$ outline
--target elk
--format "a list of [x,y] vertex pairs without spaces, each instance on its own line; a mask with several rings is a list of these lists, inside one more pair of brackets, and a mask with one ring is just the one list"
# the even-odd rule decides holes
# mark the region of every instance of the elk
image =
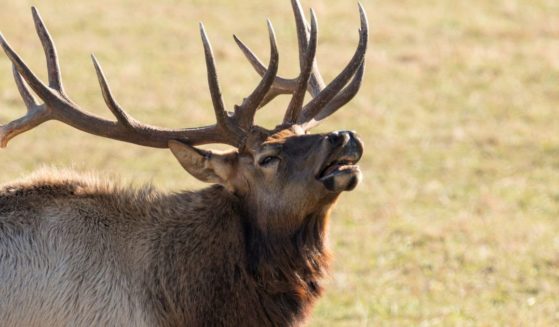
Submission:
[[[359,41],[355,53],[341,73],[326,85],[318,69],[315,57],[317,42],[317,21],[311,9],[309,23],[298,0],[292,0],[299,50],[300,74],[292,79],[278,77],[278,52],[273,28],[269,21],[270,58],[267,66],[236,36],[235,41],[261,78],[253,92],[231,111],[227,111],[222,98],[211,46],[202,24],[200,29],[204,50],[209,88],[216,118],[215,125],[194,128],[168,129],[147,125],[131,117],[116,101],[98,61],[92,58],[105,102],[117,120],[112,121],[88,113],[71,100],[64,89],[56,49],[39,13],[32,7],[34,23],[46,56],[48,84],[40,81],[0,33],[0,44],[12,64],[15,82],[28,111],[24,116],[0,127],[0,142],[3,147],[14,137],[50,120],[56,120],[90,134],[153,148],[169,148],[184,169],[194,177],[212,185],[202,190],[165,193],[150,187],[128,188],[109,181],[77,173],[41,173],[0,187],[0,326],[296,326],[304,324],[313,304],[322,292],[321,283],[327,271],[330,257],[326,242],[329,213],[341,193],[355,188],[361,177],[358,164],[364,145],[353,131],[309,134],[309,130],[350,101],[359,90],[364,72],[368,35],[368,25],[364,9],[359,5],[360,20]],[[282,122],[272,130],[254,124],[255,112],[282,93],[292,96]],[[217,143],[232,145],[232,151],[213,151],[202,149],[200,145]],[[306,92],[313,98],[305,104]]]

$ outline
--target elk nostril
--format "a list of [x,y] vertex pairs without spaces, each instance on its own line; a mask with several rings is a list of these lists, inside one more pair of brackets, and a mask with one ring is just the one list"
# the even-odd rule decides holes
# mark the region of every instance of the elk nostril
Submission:
[[328,142],[332,145],[335,145],[339,144],[340,140],[340,136],[338,132],[332,132],[328,134],[327,137]]
[[[335,131],[337,132],[330,133],[329,136],[330,143],[336,146],[345,145],[349,143],[353,137],[352,133],[347,131]],[[332,135],[331,139],[330,135]]]
[[336,131],[328,134],[326,138],[332,146],[338,146],[345,145],[356,139],[356,137],[354,133],[350,131]]
[[348,143],[348,141],[349,143],[352,137],[350,133],[351,132],[347,132],[345,131],[341,133],[343,141],[343,143],[344,145]]

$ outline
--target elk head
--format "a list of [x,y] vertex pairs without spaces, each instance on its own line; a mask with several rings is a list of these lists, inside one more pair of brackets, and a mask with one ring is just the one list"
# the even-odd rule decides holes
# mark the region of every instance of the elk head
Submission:
[[[211,47],[202,24],[200,28],[204,48],[209,86],[216,118],[216,125],[184,129],[167,129],[146,125],[134,119],[121,108],[113,96],[98,61],[92,57],[105,102],[116,118],[114,122],[92,115],[79,108],[67,95],[63,87],[57,54],[52,40],[36,9],[32,9],[35,26],[46,55],[48,72],[48,86],[39,80],[0,34],[0,44],[12,62],[15,81],[28,110],[25,116],[0,127],[0,144],[3,148],[10,139],[48,120],[57,120],[91,134],[145,146],[170,149],[182,165],[191,175],[206,182],[223,184],[230,191],[243,198],[257,211],[261,210],[281,212],[283,216],[292,212],[302,213],[331,204],[340,192],[353,189],[361,178],[357,163],[361,156],[363,148],[361,141],[353,132],[343,131],[324,134],[308,134],[309,130],[351,100],[360,88],[365,66],[364,59],[367,47],[368,27],[364,9],[359,5],[361,24],[359,43],[356,52],[341,73],[326,86],[323,81],[315,59],[317,40],[317,23],[312,9],[310,25],[306,20],[298,0],[292,0],[298,36],[300,73],[296,78],[288,79],[277,76],[279,58],[273,28],[268,20],[268,27],[271,49],[269,64],[265,67],[251,50],[236,37],[236,42],[262,79],[253,92],[231,111],[227,111],[222,98]],[[271,130],[254,125],[255,112],[275,97],[282,94],[292,95],[282,123]],[[234,150],[223,152],[204,150],[194,146],[212,143],[221,143],[233,146]],[[306,91],[313,97],[304,105]],[[32,94],[31,89],[44,103],[38,103]],[[277,222],[261,222],[265,224],[281,224],[279,216]]]

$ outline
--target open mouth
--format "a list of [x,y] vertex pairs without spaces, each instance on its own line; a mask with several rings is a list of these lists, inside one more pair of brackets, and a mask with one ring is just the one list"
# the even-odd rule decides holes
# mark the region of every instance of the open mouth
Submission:
[[343,132],[332,135],[338,138],[329,143],[334,147],[329,155],[325,160],[324,163],[318,171],[316,177],[318,181],[322,183],[327,190],[337,193],[343,191],[349,191],[354,189],[361,179],[361,172],[357,164],[361,157],[363,152],[363,144],[355,134],[351,132]]
[[323,184],[326,189],[332,192],[338,193],[344,191],[349,191],[354,189],[361,179],[361,172],[357,164],[363,153],[363,144],[359,138],[352,132],[334,132],[328,135],[331,139],[327,138],[331,147],[331,152],[324,161],[324,163],[317,172],[316,179]]
[[358,169],[357,162],[359,160],[358,156],[354,155],[344,155],[331,161],[326,165],[322,168],[318,176],[318,180],[324,180],[333,177],[337,174],[344,173],[357,170]]

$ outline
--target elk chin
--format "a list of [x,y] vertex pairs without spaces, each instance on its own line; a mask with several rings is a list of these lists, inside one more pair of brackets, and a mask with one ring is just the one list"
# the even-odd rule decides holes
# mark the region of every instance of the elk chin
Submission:
[[319,180],[324,186],[328,190],[332,192],[338,193],[344,191],[350,191],[354,189],[358,184],[361,180],[362,176],[359,166],[350,164],[344,165],[345,164],[340,164],[334,166],[325,174]]

